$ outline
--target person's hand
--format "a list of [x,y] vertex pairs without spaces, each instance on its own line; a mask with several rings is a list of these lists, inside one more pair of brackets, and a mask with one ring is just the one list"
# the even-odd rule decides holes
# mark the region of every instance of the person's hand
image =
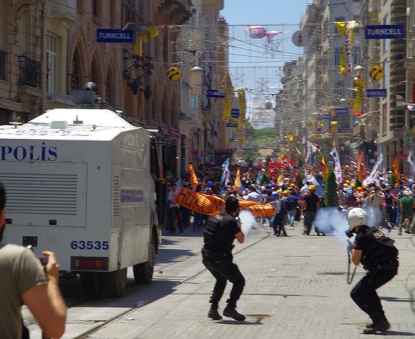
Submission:
[[52,279],[56,280],[57,281],[59,277],[59,269],[60,267],[56,259],[54,252],[48,251],[43,251],[42,254],[47,257],[48,260],[45,269],[48,280],[48,281]]

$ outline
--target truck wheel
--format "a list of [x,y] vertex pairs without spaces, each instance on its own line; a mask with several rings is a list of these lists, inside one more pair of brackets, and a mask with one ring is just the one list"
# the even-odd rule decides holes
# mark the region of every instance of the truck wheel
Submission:
[[151,238],[151,241],[149,247],[149,254],[148,261],[144,263],[137,264],[133,266],[134,277],[137,284],[149,284],[152,280],[155,265],[156,247],[155,243],[156,239],[155,240],[154,234]]
[[97,272],[82,272],[81,274],[80,272],[81,283],[83,287],[85,297],[90,298],[94,298],[99,297],[101,293],[99,277]]
[[100,275],[102,287],[102,292],[101,296],[105,298],[118,298],[122,297],[125,293],[126,289],[127,275],[127,268],[123,268],[125,269],[121,269],[111,272],[105,272],[99,273]]

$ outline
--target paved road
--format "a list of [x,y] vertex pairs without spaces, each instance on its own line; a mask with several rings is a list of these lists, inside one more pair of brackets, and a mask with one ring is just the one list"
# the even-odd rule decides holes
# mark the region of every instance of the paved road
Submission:
[[[346,281],[347,261],[345,237],[306,235],[301,234],[301,225],[297,224],[294,228],[287,229],[290,237],[277,237],[266,234],[267,228],[254,230],[241,249],[236,245],[235,259],[246,278],[246,287],[237,309],[248,317],[246,322],[236,322],[229,318],[215,322],[206,317],[209,306],[208,301],[213,284],[213,277],[205,270],[194,276],[200,264],[200,256],[194,256],[184,261],[182,271],[172,272],[166,267],[161,275],[168,280],[174,277],[188,275],[192,277],[173,287],[174,291],[163,298],[137,309],[93,334],[89,338],[261,338],[351,338],[366,337],[361,332],[368,318],[350,299],[349,294],[351,288]],[[392,230],[391,236],[397,239],[397,245],[400,250],[401,264],[399,275],[391,282],[380,289],[384,307],[392,326],[387,337],[415,337],[415,306],[414,302],[415,280],[415,249],[414,238],[409,235],[398,237],[396,230]],[[186,250],[193,254],[199,254],[201,242],[201,236],[165,237],[170,242],[170,251]],[[356,273],[355,282],[365,273],[360,266]],[[225,293],[229,294],[229,287]]]
[[[246,286],[237,310],[247,316],[246,322],[237,322],[227,317],[220,321],[213,321],[207,318],[208,302],[214,279],[201,263],[200,250],[202,243],[201,234],[187,229],[183,235],[165,236],[163,242],[153,283],[139,293],[128,294],[125,298],[111,303],[94,304],[71,308],[69,312],[67,330],[64,338],[73,338],[80,333],[81,320],[85,318],[85,328],[93,328],[91,322],[95,321],[95,326],[106,319],[113,309],[124,312],[121,317],[83,338],[117,339],[128,338],[193,338],[339,338],[363,338],[362,330],[369,319],[352,301],[349,296],[351,286],[346,283],[347,259],[345,237],[309,235],[303,237],[301,224],[297,223],[294,228],[288,228],[289,237],[276,237],[268,233],[269,228],[263,225],[252,231],[243,245],[235,244],[235,260],[246,279]],[[385,310],[392,327],[387,333],[388,338],[415,338],[415,238],[409,235],[399,236],[394,228],[391,234],[400,250],[401,266],[397,277],[379,290]],[[352,285],[364,274],[363,268],[359,267]],[[221,306],[222,311],[229,291],[228,285]],[[133,303],[137,303],[139,307],[131,308]]]

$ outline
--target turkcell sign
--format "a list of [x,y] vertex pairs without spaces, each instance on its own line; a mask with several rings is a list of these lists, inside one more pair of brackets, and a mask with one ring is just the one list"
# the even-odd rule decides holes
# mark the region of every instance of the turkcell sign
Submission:
[[347,114],[349,113],[349,109],[347,108],[335,108],[334,110],[336,115],[342,115]]
[[212,90],[208,90],[208,92],[207,96],[213,98],[224,98],[224,93],[222,91],[216,90],[210,89]]
[[238,117],[239,119],[240,111],[239,109],[238,109],[232,109],[231,112],[231,118],[237,119]]
[[385,89],[366,89],[366,96],[369,97],[386,97],[387,95],[387,90]]
[[132,43],[133,41],[133,30],[124,30],[104,29],[97,29],[96,34],[96,42],[113,43]]
[[398,25],[366,25],[365,28],[365,38],[368,39],[401,39],[405,37],[404,29],[404,25],[400,24]]

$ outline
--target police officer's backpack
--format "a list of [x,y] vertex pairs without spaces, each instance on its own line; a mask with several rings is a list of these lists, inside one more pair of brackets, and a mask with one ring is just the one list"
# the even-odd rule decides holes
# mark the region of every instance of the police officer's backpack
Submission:
[[364,266],[375,268],[379,266],[390,265],[398,265],[398,260],[399,250],[394,246],[395,240],[392,239],[386,236],[384,233],[377,229],[370,229],[365,233],[374,237],[376,241],[375,242],[372,248],[368,249],[368,257],[364,261]]

